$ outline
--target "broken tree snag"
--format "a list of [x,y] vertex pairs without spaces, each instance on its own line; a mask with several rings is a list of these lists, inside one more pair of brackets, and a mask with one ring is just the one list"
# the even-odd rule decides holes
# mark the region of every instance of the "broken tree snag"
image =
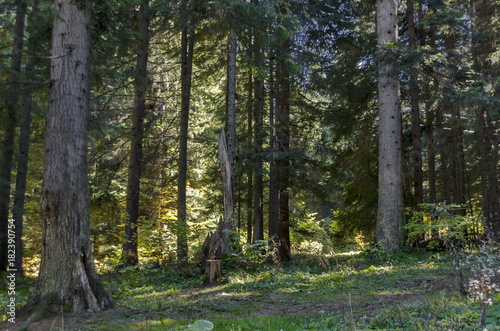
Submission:
[[[204,280],[204,284],[207,285],[213,282],[222,275],[222,267],[221,260],[223,256],[231,253],[231,241],[224,226],[225,224],[222,217],[219,222],[217,230],[208,234],[204,242],[200,251],[198,260],[201,261],[201,267],[205,266],[204,273],[205,277]],[[215,277],[210,277],[210,273],[214,273]],[[217,263],[209,261],[219,261],[218,266],[216,266]],[[209,271],[213,269],[215,271]]]
[[218,147],[223,187],[223,195],[224,217],[220,219],[218,226],[216,231],[208,234],[202,246],[199,256],[199,260],[205,267],[205,285],[213,282],[222,275],[221,260],[223,256],[231,253],[232,249],[232,245],[234,238],[231,238],[230,233],[236,231],[234,205],[232,183],[232,170],[228,155],[225,133],[222,129],[218,139]]
[[235,220],[236,220],[234,209],[234,204],[232,182],[232,170],[227,150],[227,147],[224,128],[222,130],[218,139],[218,146],[222,179],[223,185],[223,194],[224,214],[224,218],[225,228],[229,230],[235,230],[236,228]]
[[222,276],[221,260],[206,260],[205,265],[205,272],[204,285],[207,285],[212,283]]

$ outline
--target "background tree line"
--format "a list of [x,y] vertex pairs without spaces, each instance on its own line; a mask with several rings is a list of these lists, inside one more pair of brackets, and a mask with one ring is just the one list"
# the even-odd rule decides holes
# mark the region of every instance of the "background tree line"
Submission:
[[[291,258],[291,250],[311,240],[329,247],[350,244],[362,235],[363,241],[385,243],[381,211],[391,211],[378,197],[388,189],[380,186],[378,137],[387,132],[401,137],[396,176],[400,181],[401,202],[396,208],[397,220],[390,220],[387,227],[397,224],[394,244],[381,246],[387,250],[399,249],[404,243],[402,225],[412,214],[404,206],[418,211],[422,203],[459,204],[458,214],[476,219],[468,234],[480,238],[485,232],[500,233],[500,211],[498,167],[499,98],[498,3],[490,0],[455,1],[439,0],[393,2],[393,40],[377,39],[376,3],[362,1],[184,0],[171,2],[134,0],[120,1],[106,0],[90,4],[91,96],[89,107],[88,160],[91,234],[96,258],[131,264],[154,262],[161,265],[192,260],[208,232],[215,229],[222,212],[222,191],[217,154],[217,138],[222,128],[226,128],[233,173],[236,227],[242,242],[257,243],[270,238],[275,245],[277,259],[285,261]],[[17,0],[0,3],[1,136],[0,197],[0,267],[7,268],[7,220],[14,217],[18,236],[18,266],[24,253],[30,258],[41,251],[40,204],[44,161],[46,113],[49,96],[51,60],[51,34],[55,13],[50,2]],[[379,132],[380,81],[385,77],[392,81],[384,86],[397,94],[401,128],[389,125]],[[391,14],[378,8],[378,16]]]

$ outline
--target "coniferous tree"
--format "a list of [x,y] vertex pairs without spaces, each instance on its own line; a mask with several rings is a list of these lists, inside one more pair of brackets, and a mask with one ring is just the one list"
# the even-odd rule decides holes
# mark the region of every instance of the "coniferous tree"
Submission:
[[180,122],[180,132],[179,137],[180,141],[179,156],[177,216],[177,258],[179,263],[183,263],[187,261],[188,255],[188,240],[187,217],[187,198],[186,194],[187,186],[188,154],[188,141],[189,119],[191,96],[191,85],[194,50],[195,35],[194,30],[194,22],[189,21],[189,0],[183,0],[181,11],[181,30],[181,99]]
[[27,62],[25,68],[26,85],[23,94],[22,117],[19,141],[19,145],[17,161],[17,170],[16,183],[14,195],[14,201],[12,213],[14,220],[16,235],[16,257],[15,262],[17,271],[22,274],[23,272],[23,229],[24,223],[26,186],[28,174],[28,166],[30,142],[31,124],[35,75],[36,54],[37,40],[37,32],[36,23],[38,19],[38,9],[39,1],[35,0],[31,12],[28,29],[29,33],[27,49]]
[[141,171],[143,159],[143,149],[144,123],[146,115],[146,95],[148,83],[149,24],[149,4],[147,0],[140,4],[138,15],[138,27],[140,38],[139,46],[137,48],[137,57],[134,100],[132,131],[131,135],[129,167],[127,190],[127,206],[126,204],[127,215],[122,257],[123,262],[127,265],[136,265],[138,262],[138,226],[139,224]]
[[397,34],[397,5],[395,0],[377,0],[377,38],[379,47],[378,80],[379,124],[379,161],[378,212],[376,228],[376,239],[382,249],[386,251],[394,251],[399,249],[403,243],[403,210],[402,155],[402,147],[400,101],[399,80],[394,57],[390,55],[390,51],[395,45],[398,39]]
[[25,20],[27,6],[25,0],[16,0],[16,14],[15,25],[13,33],[13,48],[11,56],[11,62],[10,71],[8,79],[9,88],[8,95],[4,99],[6,112],[3,115],[3,125],[4,133],[2,142],[0,145],[0,235],[0,270],[6,270],[8,266],[7,256],[8,238],[8,228],[11,194],[11,184],[13,164],[14,146],[16,130],[19,115],[18,113],[20,97],[20,85],[18,81],[21,69],[24,40]]
[[84,3],[77,4],[69,0],[55,2],[56,15],[52,31],[51,84],[47,117],[45,147],[45,166],[41,205],[42,213],[42,247],[40,271],[36,287],[30,296],[23,312],[29,316],[28,323],[34,322],[50,314],[57,314],[63,311],[69,311],[74,313],[95,312],[112,307],[114,303],[103,287],[94,268],[94,261],[90,237],[88,172],[87,161],[87,140],[90,91],[90,8]]
[[[487,231],[492,231],[497,240],[500,238],[500,200],[499,165],[498,147],[499,143],[498,134],[498,125],[495,126],[493,111],[495,104],[498,108],[498,85],[494,91],[487,93],[487,99],[479,104],[475,112],[478,130],[480,157],[482,196],[482,213],[485,220],[485,227]],[[492,65],[491,58],[495,51],[495,47],[499,34],[498,28],[493,21],[498,15],[498,5],[490,1],[478,0],[472,2],[474,36],[472,42],[473,67],[483,82],[483,89],[489,85],[495,86],[494,78],[498,76],[499,70]]]

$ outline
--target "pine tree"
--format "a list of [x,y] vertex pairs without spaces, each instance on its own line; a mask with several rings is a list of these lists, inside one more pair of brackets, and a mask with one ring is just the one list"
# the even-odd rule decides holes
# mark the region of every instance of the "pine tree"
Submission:
[[403,194],[402,171],[402,138],[399,83],[396,64],[393,56],[389,53],[397,41],[397,6],[395,0],[377,0],[377,37],[379,48],[378,90],[379,112],[379,161],[378,212],[376,230],[376,239],[383,251],[394,251],[399,249],[403,243]]
[[83,4],[76,4],[70,0],[62,0],[55,3],[56,17],[54,21],[52,33],[52,56],[51,85],[47,115],[45,149],[45,166],[41,205],[42,213],[42,247],[40,271],[36,287],[30,296],[22,313],[29,316],[28,323],[36,321],[48,315],[68,311],[75,313],[95,312],[112,307],[114,303],[101,284],[94,267],[94,261],[90,237],[87,153],[87,139],[90,91],[90,9]]

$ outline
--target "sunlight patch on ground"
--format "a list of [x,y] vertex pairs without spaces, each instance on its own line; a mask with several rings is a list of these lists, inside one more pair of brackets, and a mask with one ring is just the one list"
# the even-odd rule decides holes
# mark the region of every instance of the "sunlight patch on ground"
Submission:
[[166,318],[160,318],[162,319],[154,320],[148,320],[139,322],[129,326],[135,330],[164,330],[167,328],[174,327],[177,323],[177,321],[172,319]]
[[362,251],[351,251],[347,252],[335,253],[331,254],[334,256],[354,256],[359,255],[364,252]]

